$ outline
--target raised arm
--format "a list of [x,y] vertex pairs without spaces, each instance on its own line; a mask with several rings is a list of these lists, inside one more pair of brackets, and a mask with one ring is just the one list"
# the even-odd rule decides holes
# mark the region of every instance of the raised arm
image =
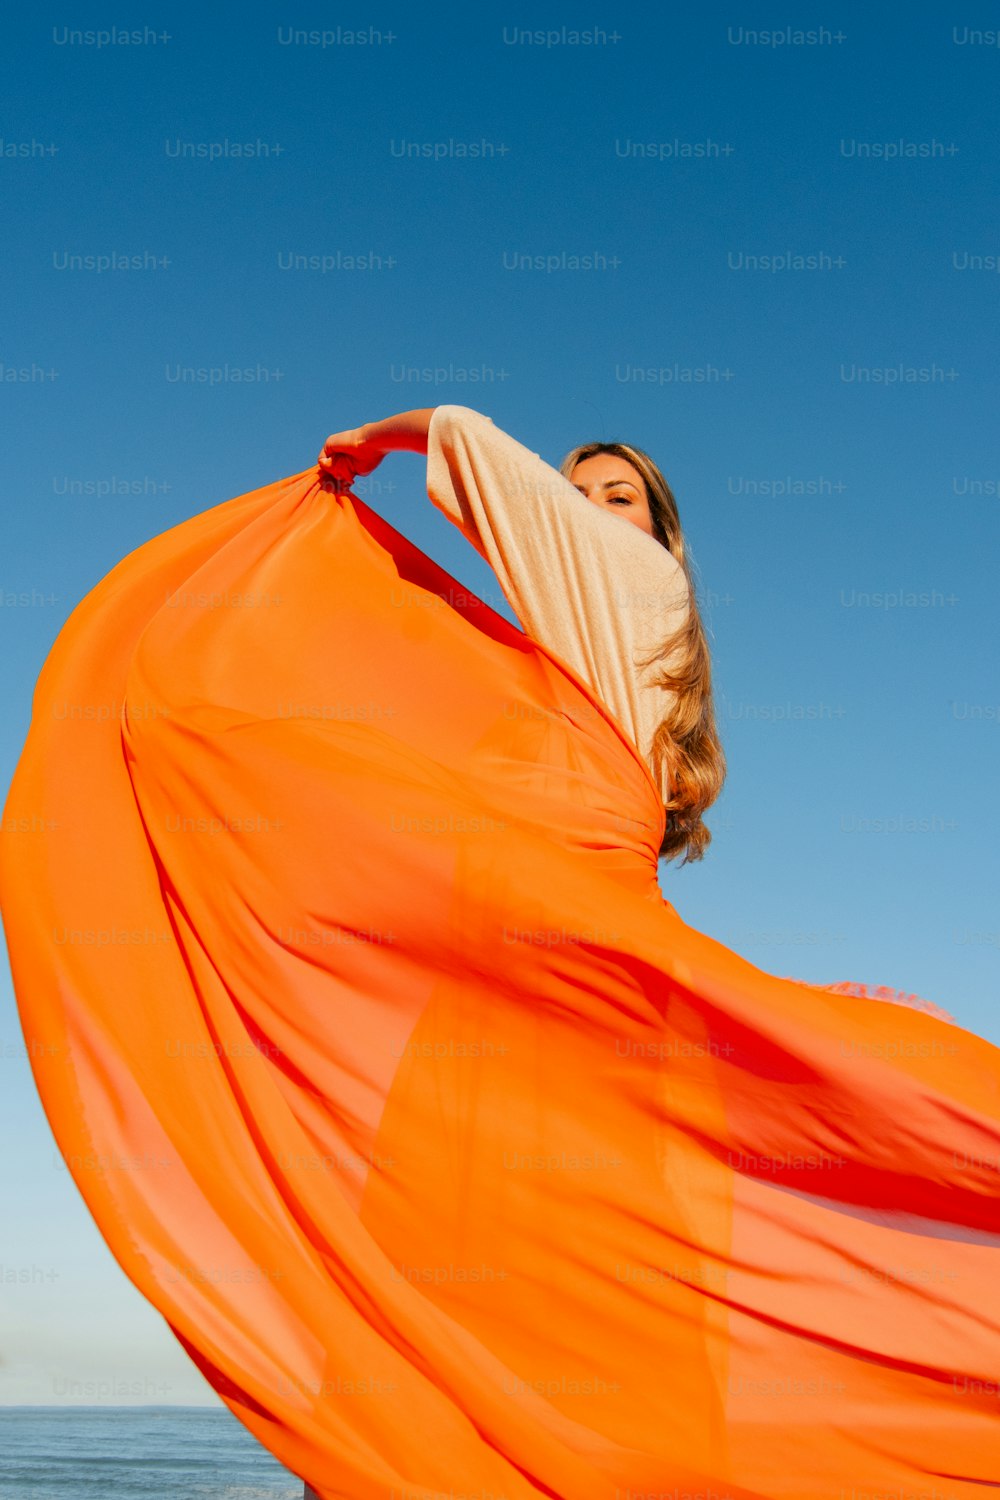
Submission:
[[386,451],[403,450],[426,454],[428,447],[428,433],[431,419],[436,408],[431,407],[411,410],[364,425],[362,429],[365,440]]

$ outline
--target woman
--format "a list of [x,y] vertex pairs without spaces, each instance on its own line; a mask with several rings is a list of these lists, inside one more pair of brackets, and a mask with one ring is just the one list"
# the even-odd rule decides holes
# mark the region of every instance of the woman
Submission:
[[[323,1500],[473,1495],[610,1500],[653,1494],[828,1500],[878,1491],[971,1498],[997,1475],[999,1051],[938,1016],[769,975],[683,923],[656,884],[659,852],[699,857],[708,839],[700,820],[722,783],[704,647],[670,491],[639,449],[576,448],[558,473],[474,411],[446,405],[331,437],[317,467],[203,512],[127,556],[71,616],[38,681],[31,730],[5,810],[0,887],[15,986],[41,1096],[67,1164],[112,1250],[233,1413]],[[391,447],[427,448],[429,496],[489,560],[525,631],[490,611],[345,487]]]
[[[663,475],[645,452],[626,444],[594,442],[576,447],[563,461],[560,473],[596,507],[628,522],[658,544],[658,551],[613,533],[581,509],[554,471],[484,416],[460,405],[408,411],[328,438],[317,460],[334,486],[371,473],[391,450],[428,454],[428,491],[432,500],[486,558],[526,632],[573,665],[627,729],[662,789],[668,817],[660,855],[700,859],[711,838],[701,816],[721,792],[726,765],[715,727],[708,646],[698,610],[676,501]],[[641,666],[634,657],[644,642],[659,647]]]

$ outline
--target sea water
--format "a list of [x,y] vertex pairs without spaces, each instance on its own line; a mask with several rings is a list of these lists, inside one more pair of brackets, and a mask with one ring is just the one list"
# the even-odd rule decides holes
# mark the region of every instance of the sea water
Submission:
[[25,1407],[0,1407],[0,1495],[6,1500],[302,1500],[303,1483],[284,1468],[225,1408],[187,1407]]

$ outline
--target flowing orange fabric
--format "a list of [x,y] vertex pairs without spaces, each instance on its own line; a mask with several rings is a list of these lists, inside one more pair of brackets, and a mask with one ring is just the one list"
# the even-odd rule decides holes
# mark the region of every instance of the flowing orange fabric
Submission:
[[324,1500],[557,1497],[561,1500],[964,1498],[995,1491],[1000,1477],[1000,1048],[934,1015],[769,974],[685,924],[655,884],[664,813],[648,770],[622,728],[571,669],[468,593],[359,498],[325,492],[314,468],[200,513],[131,553],[76,608],[39,676],[30,733],[5,808],[0,887],[15,988],[41,1097],[62,1155],[113,1253],[238,1418]]

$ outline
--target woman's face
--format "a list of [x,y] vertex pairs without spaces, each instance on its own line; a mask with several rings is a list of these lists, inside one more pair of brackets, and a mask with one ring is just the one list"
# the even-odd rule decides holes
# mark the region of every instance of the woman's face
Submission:
[[578,462],[570,474],[570,482],[589,500],[637,526],[650,536],[655,535],[643,478],[632,464],[620,457],[606,453],[599,453]]

